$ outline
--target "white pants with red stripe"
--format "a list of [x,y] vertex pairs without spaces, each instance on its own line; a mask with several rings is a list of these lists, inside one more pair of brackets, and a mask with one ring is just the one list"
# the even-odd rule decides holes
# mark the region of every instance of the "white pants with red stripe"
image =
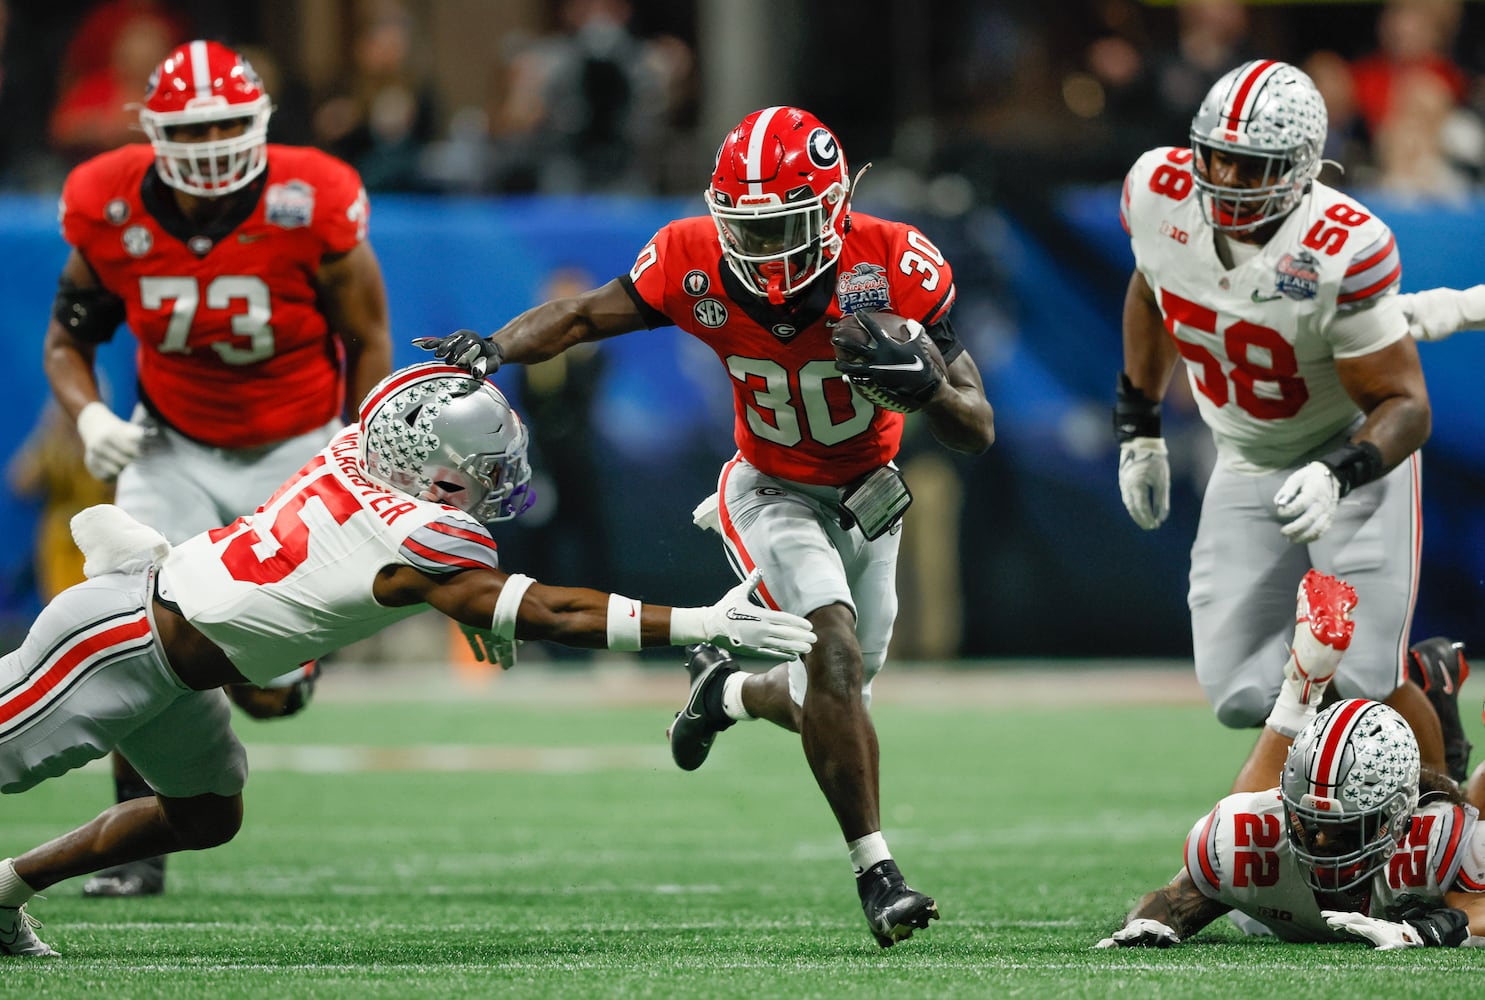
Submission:
[[1333,682],[1341,696],[1384,700],[1401,684],[1416,593],[1421,542],[1420,458],[1415,454],[1379,480],[1362,486],[1341,500],[1330,529],[1317,541],[1305,547],[1282,537],[1273,499],[1293,468],[1253,476],[1231,470],[1219,460],[1204,493],[1200,524],[1192,551],[1189,596],[1197,677],[1223,724],[1235,728],[1261,726],[1276,700],[1295,627],[1297,589],[1304,574],[1312,567],[1343,579],[1357,589],[1356,632]]
[[140,406],[135,411],[131,421],[150,430],[138,458],[123,469],[118,478],[115,504],[135,518],[161,532],[171,543],[178,543],[199,533],[222,526],[257,509],[325,445],[342,426],[338,420],[312,431],[262,448],[235,450],[214,448],[195,441],[167,427]]
[[[813,486],[766,476],[738,456],[722,468],[719,484],[721,530],[730,560],[743,577],[756,566],[764,569],[760,595],[768,606],[804,616],[836,602],[853,609],[864,668],[863,701],[870,706],[872,681],[885,662],[898,607],[895,583],[901,525],[869,542],[857,528],[843,529],[837,488]],[[790,666],[790,694],[795,703],[803,705],[807,671],[797,658]]]
[[207,793],[229,796],[241,791],[247,776],[246,755],[231,728],[230,706],[222,690],[194,691],[182,685],[170,668],[155,638],[149,600],[152,572],[142,561],[129,571],[106,574],[74,586],[61,593],[41,612],[20,648],[0,658],[0,792],[15,794],[119,748],[154,790],[167,797],[190,797]]

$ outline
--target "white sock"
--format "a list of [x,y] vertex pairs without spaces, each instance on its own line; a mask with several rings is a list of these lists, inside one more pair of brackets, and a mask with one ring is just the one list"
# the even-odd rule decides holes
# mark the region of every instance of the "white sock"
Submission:
[[743,670],[739,670],[726,677],[723,683],[722,704],[724,712],[729,718],[740,721],[749,721],[755,718],[744,706],[742,695],[742,687],[745,682],[752,674]]
[[35,895],[35,890],[19,877],[15,870],[13,859],[5,858],[0,863],[0,906],[11,907],[20,907]]
[[847,843],[855,874],[859,877],[875,865],[892,857],[881,832],[875,832]]
[[[1275,703],[1265,724],[1281,735],[1292,738],[1316,715],[1316,704],[1309,703],[1302,699],[1301,694],[1300,683],[1287,677],[1282,685]],[[1314,695],[1314,701],[1318,704],[1323,688]]]

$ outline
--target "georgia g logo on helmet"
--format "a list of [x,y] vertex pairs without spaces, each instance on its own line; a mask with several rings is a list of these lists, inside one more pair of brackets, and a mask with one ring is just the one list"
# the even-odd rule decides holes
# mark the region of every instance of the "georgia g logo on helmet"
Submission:
[[833,134],[827,128],[817,127],[811,133],[807,141],[807,152],[812,163],[823,170],[833,166],[840,160],[840,149]]

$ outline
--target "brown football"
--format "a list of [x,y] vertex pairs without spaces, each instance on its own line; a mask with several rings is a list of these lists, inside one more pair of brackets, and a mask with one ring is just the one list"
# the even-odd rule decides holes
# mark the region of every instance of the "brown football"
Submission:
[[[905,343],[913,339],[915,335],[920,336],[923,353],[942,375],[946,373],[946,365],[936,345],[918,322],[893,313],[872,310],[872,315],[889,337],[900,343]],[[857,312],[845,316],[833,326],[832,335],[836,360],[854,360],[858,355],[852,353],[851,345],[857,345],[863,349],[870,348],[872,337],[862,325]]]

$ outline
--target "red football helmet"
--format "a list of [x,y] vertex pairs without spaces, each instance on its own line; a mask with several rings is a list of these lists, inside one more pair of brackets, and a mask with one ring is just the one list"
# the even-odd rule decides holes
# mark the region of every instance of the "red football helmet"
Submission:
[[[266,168],[267,124],[273,108],[255,71],[240,54],[214,41],[196,40],[176,48],[151,74],[140,114],[141,125],[156,152],[156,167],[163,179],[175,189],[197,196],[216,197],[240,190]],[[244,125],[240,135],[183,142],[174,133],[182,126],[201,126],[213,123]]]
[[777,305],[815,281],[840,254],[847,225],[847,209],[851,186],[844,154],[834,134],[813,115],[799,108],[774,106],[752,113],[727,134],[718,151],[711,184],[704,196],[729,266],[748,288]]

